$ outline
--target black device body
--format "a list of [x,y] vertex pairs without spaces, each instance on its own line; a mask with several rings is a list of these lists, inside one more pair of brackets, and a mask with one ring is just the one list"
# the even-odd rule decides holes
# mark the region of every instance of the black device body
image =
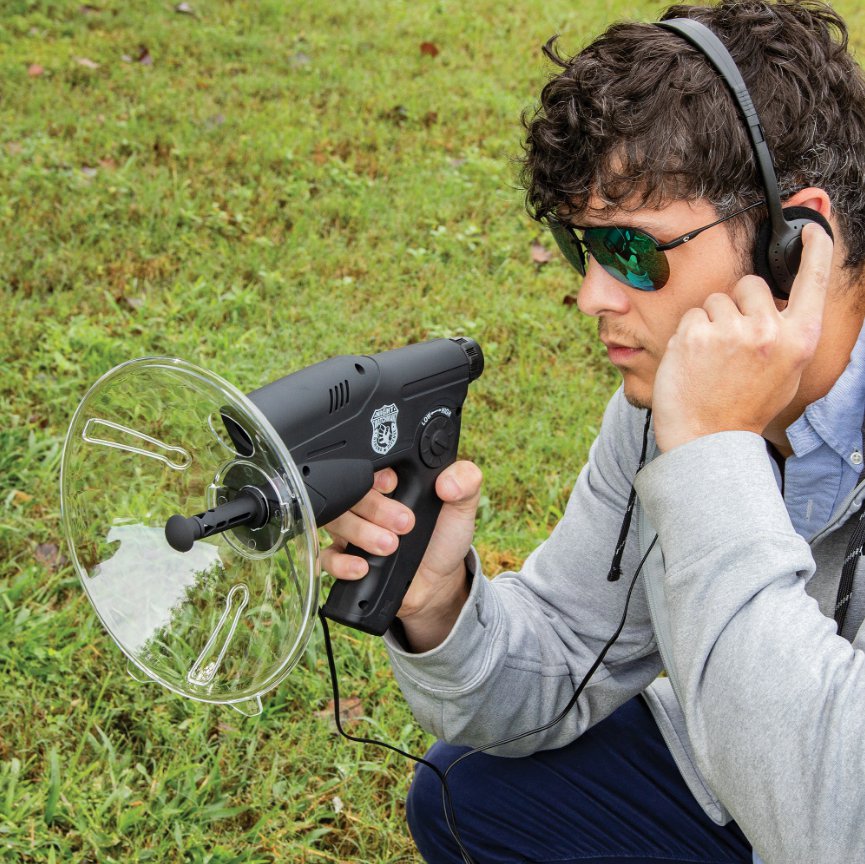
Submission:
[[811,222],[817,223],[834,239],[832,230],[827,220],[818,211],[803,207],[787,207],[783,209],[773,161],[755,106],[738,68],[729,52],[714,32],[698,21],[688,18],[674,18],[658,22],[658,26],[662,27],[684,39],[703,54],[724,80],[734,99],[747,127],[759,175],[764,189],[768,218],[758,229],[754,255],[754,273],[766,281],[775,297],[787,300],[800,264],[803,243],[801,237],[804,227]]
[[[391,556],[373,556],[351,546],[345,551],[366,558],[370,571],[358,581],[336,580],[322,609],[331,620],[380,636],[390,627],[426,550],[442,504],[434,490],[436,477],[456,459],[463,403],[470,383],[483,372],[483,354],[475,341],[460,337],[436,339],[373,355],[338,356],[297,371],[248,394],[284,442],[300,472],[318,525],[323,525],[350,509],[373,487],[373,472],[389,466],[396,471],[399,483],[393,496],[414,511],[416,524]],[[241,455],[248,446],[245,434],[225,416],[226,427]]]

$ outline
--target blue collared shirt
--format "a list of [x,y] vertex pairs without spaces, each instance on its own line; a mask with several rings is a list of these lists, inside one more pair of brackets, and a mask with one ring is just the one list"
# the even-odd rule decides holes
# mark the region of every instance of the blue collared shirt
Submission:
[[[853,490],[863,470],[863,410],[865,406],[865,328],[864,326],[851,353],[849,363],[828,394],[807,407],[804,412],[786,431],[793,454],[785,460],[783,484],[784,498],[794,529],[809,541],[826,525],[837,508]],[[752,854],[754,864],[764,864],[756,851]],[[780,488],[782,482],[780,469],[773,464]]]
[[[785,503],[795,530],[809,541],[829,522],[833,513],[854,488],[863,470],[863,448],[862,429],[865,404],[865,328],[863,328],[852,351],[848,365],[827,395],[808,406],[803,414],[785,430],[793,453],[785,462],[783,487]],[[776,478],[781,482],[780,472],[776,467]]]

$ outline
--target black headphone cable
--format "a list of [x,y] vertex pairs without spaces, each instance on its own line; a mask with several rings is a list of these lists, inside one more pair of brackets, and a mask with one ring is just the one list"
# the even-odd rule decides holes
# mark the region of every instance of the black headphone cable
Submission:
[[328,625],[323,613],[319,609],[319,617],[322,624],[334,699],[334,716],[338,732],[349,740],[383,747],[431,769],[438,778],[442,786],[442,799],[448,826],[466,864],[476,864],[463,844],[458,830],[453,802],[447,778],[455,766],[470,756],[518,741],[551,728],[562,720],[574,706],[591,678],[600,666],[608,652],[620,635],[624,627],[631,597],[639,575],[658,538],[656,534],[634,573],[629,586],[622,615],[617,628],[600,652],[582,679],[568,703],[555,718],[541,726],[468,751],[452,762],[444,772],[427,760],[408,753],[393,745],[374,739],[351,735],[343,729],[340,716],[338,680]]
[[[430,761],[410,754],[391,744],[374,739],[351,735],[343,729],[340,716],[338,680],[328,624],[322,610],[317,610],[322,625],[334,700],[334,716],[337,729],[340,735],[353,742],[370,744],[383,747],[431,769],[440,781],[442,788],[442,803],[448,827],[465,864],[477,864],[463,843],[458,829],[452,795],[447,780],[448,775],[462,761],[473,755],[515,742],[547,730],[559,723],[573,708],[590,680],[602,663],[608,652],[619,637],[624,627],[631,598],[639,575],[658,539],[656,533],[634,572],[629,585],[622,614],[615,631],[605,644],[578,685],[569,701],[556,717],[540,726],[465,752],[452,762],[443,772]],[[615,549],[611,572],[618,569],[623,554],[635,498],[635,491],[632,485],[621,532]],[[648,436],[652,413],[650,408],[646,414],[641,453],[637,473],[644,466],[647,452]]]

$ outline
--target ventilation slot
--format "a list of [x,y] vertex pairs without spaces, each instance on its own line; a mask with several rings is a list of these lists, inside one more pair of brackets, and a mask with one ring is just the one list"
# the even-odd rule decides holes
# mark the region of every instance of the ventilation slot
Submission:
[[350,397],[349,386],[347,379],[329,389],[330,399],[330,406],[329,413],[332,414],[340,410],[348,405]]

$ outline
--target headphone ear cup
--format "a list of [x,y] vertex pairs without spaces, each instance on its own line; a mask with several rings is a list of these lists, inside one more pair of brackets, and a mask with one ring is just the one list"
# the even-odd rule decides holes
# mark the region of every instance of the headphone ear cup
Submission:
[[806,207],[792,206],[781,209],[785,219],[789,223],[799,220],[805,220],[805,222],[814,222],[821,226],[829,235],[834,240],[834,235],[831,226],[822,214],[817,211]]
[[834,235],[828,221],[817,211],[810,208],[794,206],[783,208],[782,212],[790,232],[781,242],[773,242],[771,221],[767,218],[759,226],[755,243],[753,269],[755,274],[766,280],[774,296],[786,300],[798,269],[802,248],[801,233],[805,225],[812,221],[819,224],[834,241]]
[[754,248],[753,273],[766,281],[774,294],[776,294],[775,280],[769,268],[769,246],[771,238],[771,222],[767,217],[759,225]]

